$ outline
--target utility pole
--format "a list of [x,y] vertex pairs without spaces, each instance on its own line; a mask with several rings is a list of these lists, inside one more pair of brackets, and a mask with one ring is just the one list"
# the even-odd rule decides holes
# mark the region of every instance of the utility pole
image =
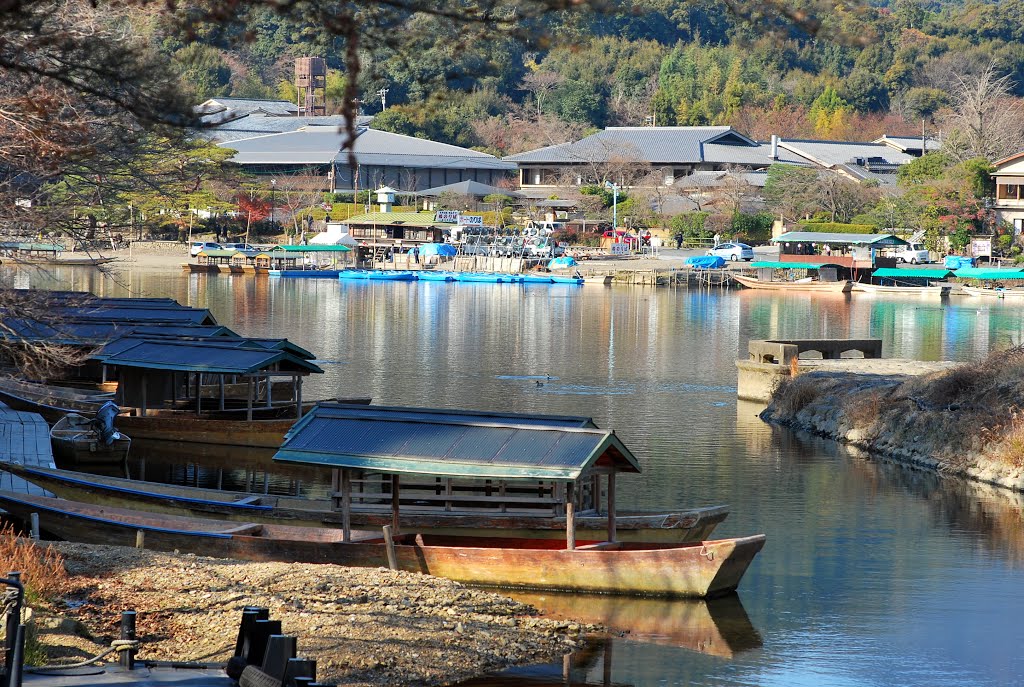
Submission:
[[386,96],[389,90],[389,89],[385,87],[380,89],[377,93],[380,96],[382,105],[382,113],[386,108]]

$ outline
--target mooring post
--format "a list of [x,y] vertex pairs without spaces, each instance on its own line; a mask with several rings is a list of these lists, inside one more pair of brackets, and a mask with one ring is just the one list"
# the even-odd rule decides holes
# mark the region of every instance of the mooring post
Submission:
[[[6,624],[5,657],[5,667],[9,674],[15,667],[15,663],[18,646],[18,629],[21,621],[20,612],[15,613],[13,608],[7,611]],[[12,571],[7,573],[7,578],[20,584],[20,578],[22,573],[18,571]]]
[[31,539],[38,541],[40,538],[40,521],[38,513],[34,512],[30,514],[30,533]]
[[139,549],[145,548],[145,531],[140,529],[136,533],[136,538],[135,547]]
[[391,570],[398,570],[397,558],[394,541],[392,534],[392,529],[390,525],[383,525],[383,534],[385,542],[388,565]]
[[[121,618],[120,639],[125,640],[136,640],[136,622],[137,616],[136,611],[132,610],[122,612]],[[133,671],[134,667],[136,649],[130,649],[128,650],[119,652],[119,665]]]

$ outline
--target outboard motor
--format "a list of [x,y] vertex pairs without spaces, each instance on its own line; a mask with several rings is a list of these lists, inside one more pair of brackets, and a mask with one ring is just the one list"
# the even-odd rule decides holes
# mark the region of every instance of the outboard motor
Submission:
[[116,440],[120,439],[121,435],[114,427],[114,418],[120,413],[120,409],[113,401],[106,401],[97,412],[93,424],[97,433],[104,443],[109,446]]

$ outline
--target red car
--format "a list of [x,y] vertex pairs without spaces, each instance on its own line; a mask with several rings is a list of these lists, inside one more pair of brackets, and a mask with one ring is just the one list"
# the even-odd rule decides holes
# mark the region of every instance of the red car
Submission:
[[606,238],[613,238],[616,242],[635,243],[638,239],[638,237],[624,230],[606,230],[603,235]]

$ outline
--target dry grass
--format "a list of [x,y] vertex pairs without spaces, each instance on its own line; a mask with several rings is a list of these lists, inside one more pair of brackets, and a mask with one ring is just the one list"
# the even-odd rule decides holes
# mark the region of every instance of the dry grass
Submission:
[[12,571],[22,572],[22,581],[29,597],[53,598],[63,592],[68,587],[69,577],[65,567],[63,557],[50,546],[43,547],[36,543],[18,536],[12,526],[6,525],[0,531],[0,575]]
[[773,394],[772,404],[781,415],[791,417],[815,401],[819,396],[822,390],[821,386],[817,383],[807,382],[805,377],[792,377],[781,379]]
[[844,408],[845,414],[852,426],[865,429],[874,427],[880,418],[883,399],[883,395],[880,390],[868,390],[861,393],[853,395]]

